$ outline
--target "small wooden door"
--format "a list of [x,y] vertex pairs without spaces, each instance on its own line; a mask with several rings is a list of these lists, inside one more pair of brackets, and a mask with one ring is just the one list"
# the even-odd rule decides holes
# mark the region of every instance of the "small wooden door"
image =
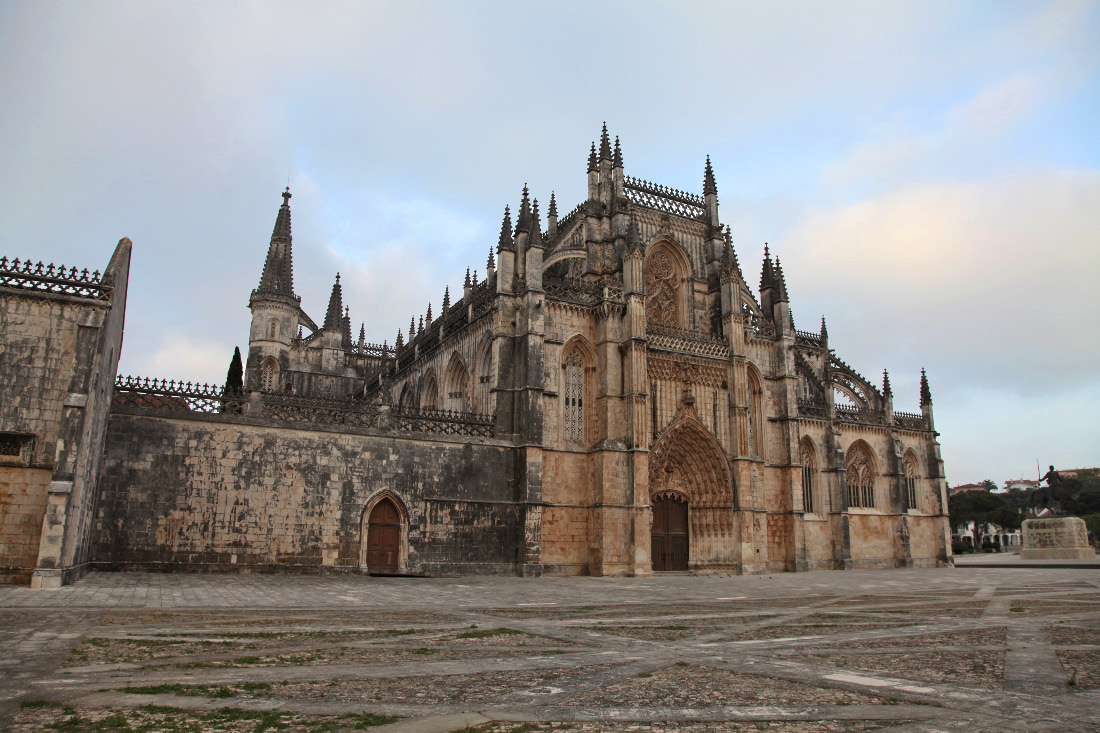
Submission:
[[398,569],[401,531],[400,514],[391,500],[383,499],[374,508],[369,515],[367,538],[368,545],[367,556],[367,565],[370,573],[396,573]]
[[688,571],[688,507],[686,502],[674,497],[664,497],[653,501],[653,522],[651,536],[652,567],[654,571]]

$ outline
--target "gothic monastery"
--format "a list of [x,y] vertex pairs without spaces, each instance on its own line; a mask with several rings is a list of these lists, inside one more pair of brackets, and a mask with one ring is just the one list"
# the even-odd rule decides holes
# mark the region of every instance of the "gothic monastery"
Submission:
[[[417,575],[481,573],[639,575],[660,571],[741,573],[946,565],[951,562],[944,475],[927,380],[922,372],[919,414],[895,411],[887,373],[880,384],[866,379],[832,352],[827,330],[795,330],[782,265],[765,249],[758,289],[750,287],[719,213],[717,184],[708,158],[701,197],[626,176],[619,141],[604,130],[588,158],[588,198],[562,217],[552,195],[545,220],[525,187],[514,218],[508,208],[482,278],[468,270],[462,292],[446,293],[439,313],[413,319],[390,346],[354,338],[338,275],[321,324],[305,313],[293,284],[290,191],[284,192],[258,285],[250,295],[252,319],[242,388],[117,376],[131,243],[123,239],[103,276],[0,259],[0,288],[5,324],[0,363],[0,498],[6,515],[0,562],[9,580],[46,586],[69,582],[90,568],[362,572]],[[42,345],[43,333],[71,349],[61,354]]]

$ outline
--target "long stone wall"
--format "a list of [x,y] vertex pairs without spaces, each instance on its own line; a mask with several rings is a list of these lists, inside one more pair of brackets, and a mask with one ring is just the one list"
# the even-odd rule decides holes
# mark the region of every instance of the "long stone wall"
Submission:
[[391,437],[377,434],[292,428],[259,418],[212,414],[157,415],[153,410],[115,409],[109,421],[93,547],[96,567],[120,569],[254,570],[307,569],[358,570],[366,559],[362,544],[364,512],[383,495],[392,499],[403,515],[401,573],[415,574],[508,573],[516,570],[523,529],[522,508],[513,494],[516,450],[495,439]]

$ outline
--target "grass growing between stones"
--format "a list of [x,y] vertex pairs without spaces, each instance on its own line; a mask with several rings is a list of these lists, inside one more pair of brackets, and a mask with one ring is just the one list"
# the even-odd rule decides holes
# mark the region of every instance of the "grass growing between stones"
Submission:
[[308,715],[276,710],[258,711],[227,707],[208,712],[192,711],[169,706],[149,705],[133,709],[77,710],[69,706],[57,711],[52,705],[22,711],[12,722],[12,733],[53,730],[65,733],[204,733],[211,731],[230,733],[262,733],[266,731],[285,731],[289,733],[338,733],[367,729],[395,722],[398,718],[383,714],[367,712],[338,715]]

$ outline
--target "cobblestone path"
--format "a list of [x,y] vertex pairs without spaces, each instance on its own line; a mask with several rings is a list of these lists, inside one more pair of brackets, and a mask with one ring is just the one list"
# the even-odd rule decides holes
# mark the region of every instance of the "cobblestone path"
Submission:
[[983,568],[838,572],[729,577],[670,574],[647,578],[408,578],[95,574],[59,591],[0,586],[0,729],[14,731],[352,731],[376,726],[379,731],[938,731],[1100,731],[1100,569],[987,569]]

